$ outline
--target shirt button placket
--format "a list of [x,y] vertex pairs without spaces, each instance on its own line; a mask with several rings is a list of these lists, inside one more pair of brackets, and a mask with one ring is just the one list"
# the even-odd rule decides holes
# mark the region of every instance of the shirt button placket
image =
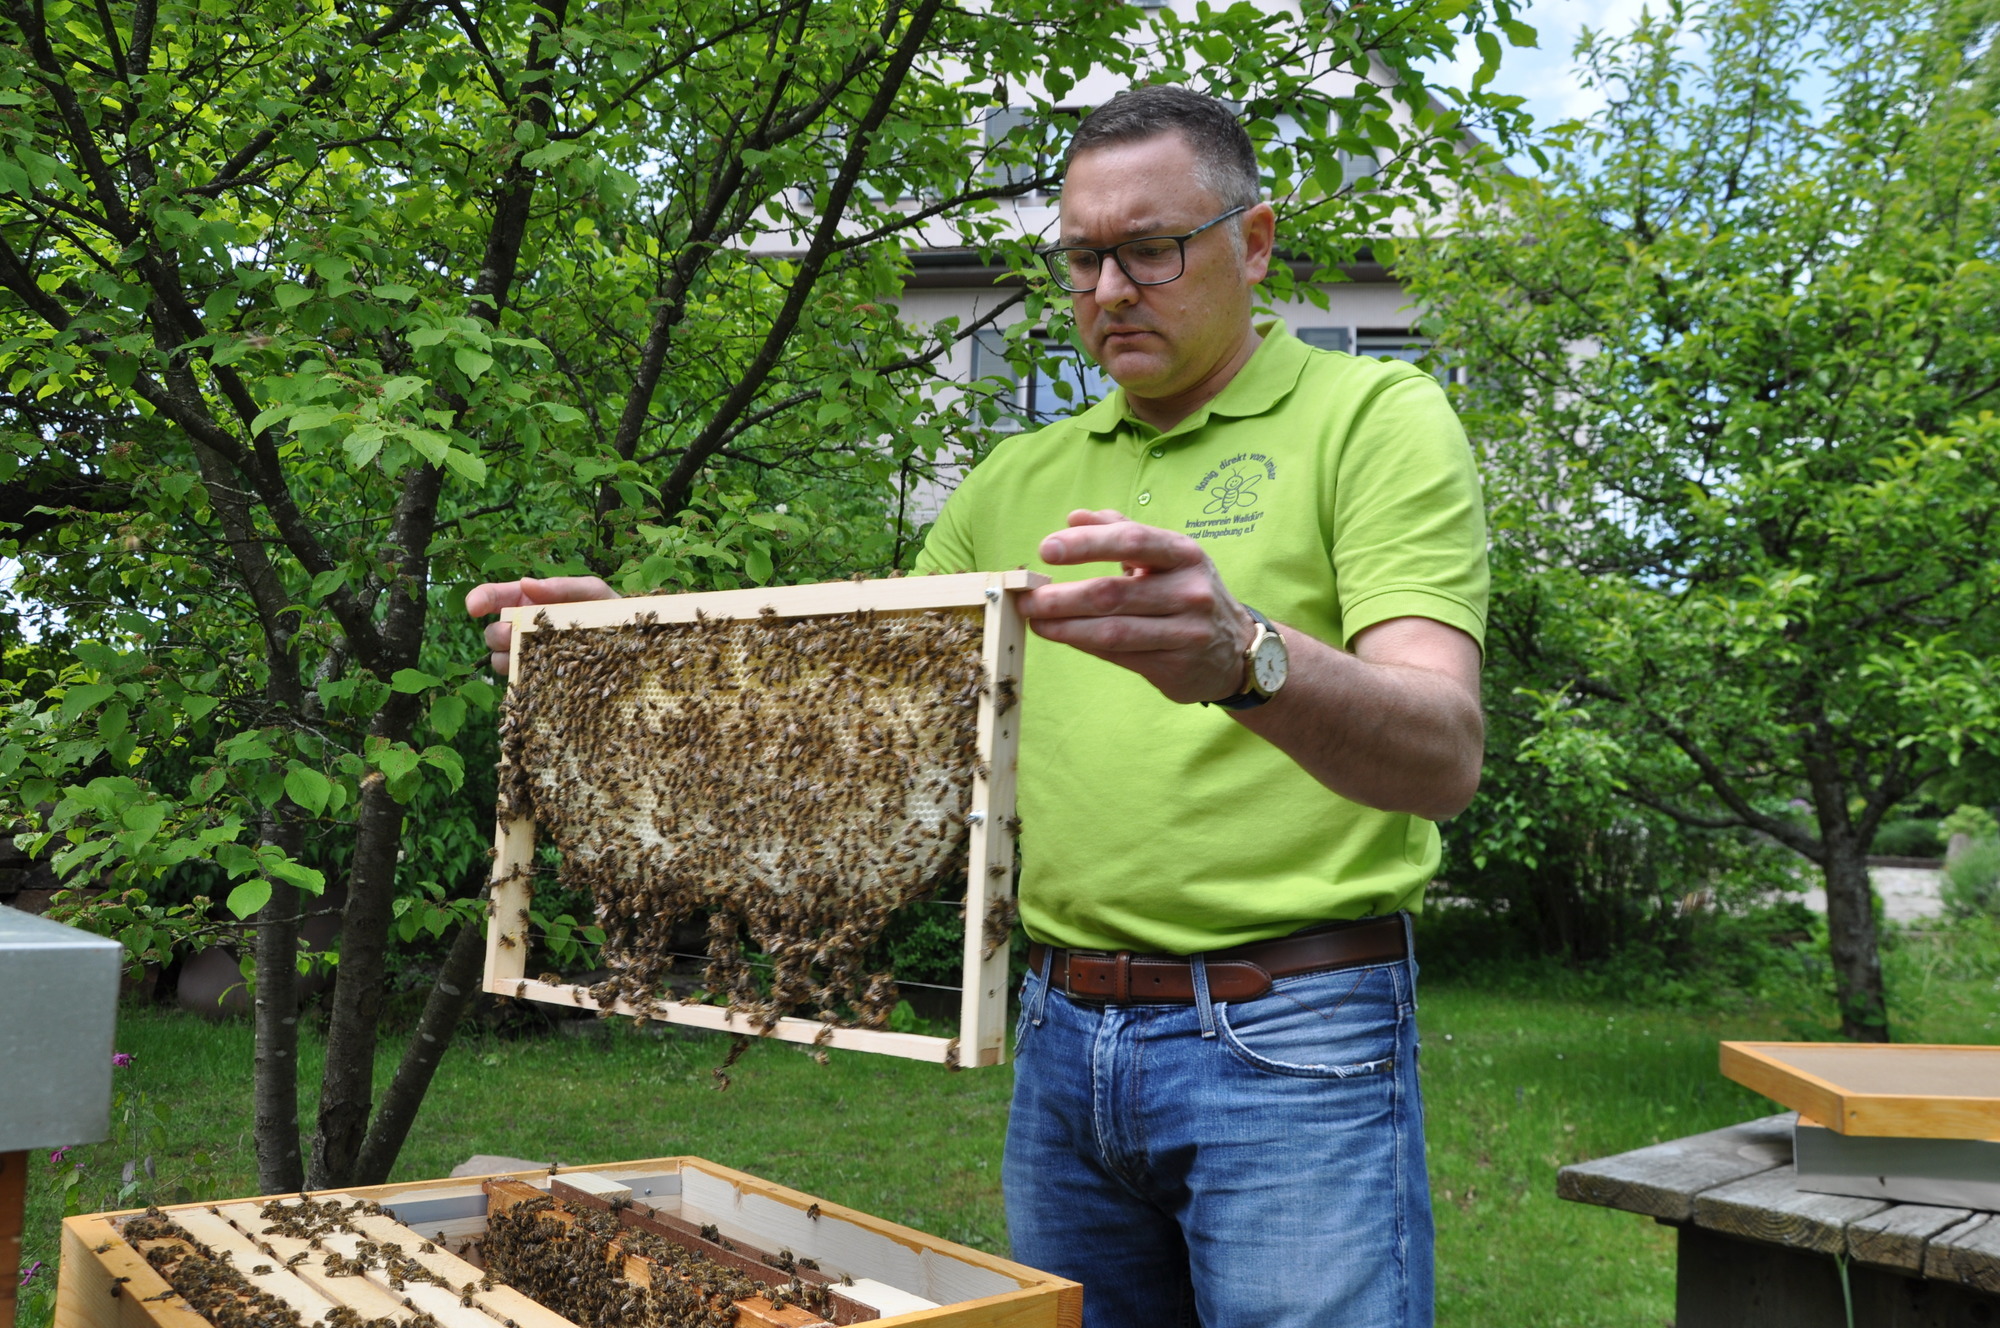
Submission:
[[[1136,495],[1135,500],[1136,504],[1143,507],[1149,505],[1152,500],[1150,488],[1140,489]],[[1164,446],[1155,445],[1147,449],[1146,456],[1155,459],[1160,459],[1166,454]],[[1146,480],[1146,472],[1148,468],[1142,460],[1140,476],[1142,483]]]

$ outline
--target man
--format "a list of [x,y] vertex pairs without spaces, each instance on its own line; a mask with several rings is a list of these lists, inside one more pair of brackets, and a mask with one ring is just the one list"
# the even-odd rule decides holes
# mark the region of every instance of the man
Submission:
[[1477,689],[1487,583],[1478,484],[1464,436],[1435,381],[1410,366],[1325,354],[1252,322],[1254,290],[1271,260],[1274,226],[1247,136],[1220,104],[1178,88],[1152,87],[1125,93],[1083,120],[1071,145],[1050,272],[1071,293],[1079,338],[1120,389],[1076,418],[1003,442],[952,495],[917,563],[921,572],[1030,565],[1058,579],[1022,599],[1037,637],[1026,660],[1021,758],[1022,918],[1032,938],[1004,1179],[1014,1257],[1084,1282],[1087,1325],[1418,1325],[1431,1319],[1431,1229],[1415,1062],[1413,975],[1403,918],[1437,865],[1436,821],[1462,811],[1476,788],[1484,736]]
[[[1415,1061],[1414,976],[1405,919],[1439,860],[1435,821],[1458,813],[1476,789],[1483,737],[1477,687],[1486,593],[1483,522],[1469,448],[1435,381],[1409,366],[1324,354],[1250,318],[1275,235],[1247,136],[1219,103],[1175,87],[1127,92],[1084,119],[1071,146],[1051,273],[1071,293],[1079,336],[1120,389],[1071,420],[1002,442],[950,498],[917,563],[922,572],[1034,566],[1057,580],[1022,597],[1032,624],[1021,737],[1022,918],[1032,938],[1004,1175],[1014,1257],[1083,1282],[1088,1326],[1202,1324],[1207,1328],[1424,1324],[1431,1312],[1431,1228]],[[468,611],[611,594],[582,578],[479,588]],[[506,628],[487,634],[503,668]]]

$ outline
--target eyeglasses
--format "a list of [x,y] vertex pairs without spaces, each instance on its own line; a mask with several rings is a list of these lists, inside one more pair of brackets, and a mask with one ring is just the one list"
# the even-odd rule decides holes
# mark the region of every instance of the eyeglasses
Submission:
[[1249,209],[1248,203],[1233,208],[1184,234],[1143,237],[1104,247],[1072,246],[1047,249],[1040,254],[1057,286],[1069,293],[1086,293],[1096,289],[1104,260],[1109,255],[1132,283],[1141,286],[1163,285],[1178,279],[1185,271],[1185,247],[1188,240]]

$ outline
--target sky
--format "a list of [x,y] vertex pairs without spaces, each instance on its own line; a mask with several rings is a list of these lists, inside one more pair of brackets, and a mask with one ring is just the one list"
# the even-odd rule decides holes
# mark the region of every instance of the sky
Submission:
[[[1538,47],[1531,49],[1506,48],[1493,88],[1501,93],[1524,96],[1538,127],[1588,115],[1602,105],[1598,92],[1580,87],[1570,57],[1581,30],[1624,32],[1632,28],[1648,0],[1531,0],[1518,17],[1539,31]],[[1480,60],[1470,40],[1464,43],[1458,61],[1435,69],[1438,81],[1461,87],[1468,86]],[[1665,7],[1657,0],[1652,0],[1651,7],[1656,14]]]

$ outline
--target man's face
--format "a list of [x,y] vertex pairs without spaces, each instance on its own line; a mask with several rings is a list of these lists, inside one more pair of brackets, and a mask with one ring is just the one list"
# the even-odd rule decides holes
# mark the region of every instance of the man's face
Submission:
[[[1263,277],[1269,256],[1272,220],[1269,207],[1261,204],[1243,216],[1246,250],[1239,255],[1226,222],[1187,241],[1183,276],[1162,286],[1137,286],[1108,258],[1102,265],[1096,290],[1071,296],[1079,335],[1091,356],[1133,397],[1168,400],[1195,391],[1237,358],[1249,336],[1253,286]],[[1194,152],[1178,133],[1168,133],[1144,140],[1089,149],[1072,160],[1062,189],[1060,244],[1102,246],[1146,236],[1187,233],[1227,209],[1196,177]]]

